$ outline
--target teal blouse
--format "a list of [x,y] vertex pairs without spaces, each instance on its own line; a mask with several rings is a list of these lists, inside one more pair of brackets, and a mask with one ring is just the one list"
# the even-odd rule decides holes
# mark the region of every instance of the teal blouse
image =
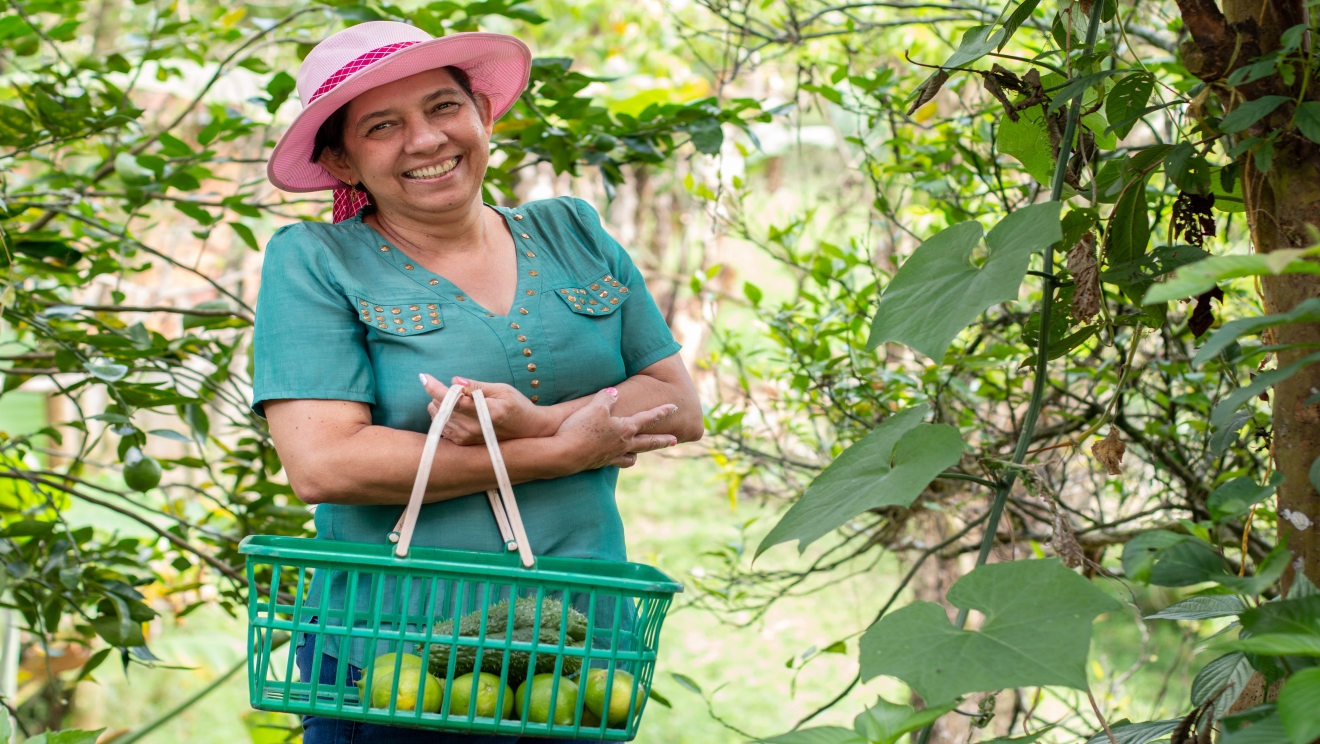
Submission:
[[[541,406],[582,397],[619,383],[679,349],[640,274],[624,249],[604,231],[597,213],[583,200],[561,197],[510,208],[492,207],[502,214],[514,238],[518,264],[516,299],[507,317],[487,311],[444,277],[431,273],[356,216],[338,224],[307,222],[282,227],[270,240],[265,256],[255,324],[254,411],[263,415],[263,402],[278,399],[333,399],[368,403],[374,424],[424,433],[429,426],[428,396],[417,378],[423,371],[446,383],[453,376],[510,384]],[[606,467],[561,478],[523,483],[514,490],[534,554],[625,561],[624,534],[614,495],[618,468]],[[499,551],[504,547],[485,494],[479,493],[422,506],[413,544],[466,550]],[[319,539],[384,543],[403,505],[377,506],[322,504],[314,512]]]

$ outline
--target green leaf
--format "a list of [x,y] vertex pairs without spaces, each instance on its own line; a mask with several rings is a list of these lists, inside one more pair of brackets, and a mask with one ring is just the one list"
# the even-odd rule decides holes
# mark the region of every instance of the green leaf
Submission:
[[115,172],[126,185],[138,186],[150,184],[156,174],[152,171],[141,166],[133,155],[127,152],[121,152],[115,158]]
[[1039,183],[1047,186],[1051,184],[1055,161],[1049,135],[1044,124],[1044,115],[1038,106],[1019,113],[1019,120],[1015,122],[1006,118],[1001,120],[996,136],[996,149],[1021,161],[1024,170]]
[[916,713],[911,705],[898,705],[880,697],[876,705],[860,714],[854,720],[854,730],[871,744],[891,744],[906,734],[924,727],[933,722],[956,707],[956,702],[924,709]]
[[1320,657],[1320,635],[1308,634],[1277,633],[1247,637],[1225,645],[1225,647],[1251,653],[1274,656],[1309,656]]
[[1216,595],[1194,596],[1176,603],[1159,612],[1145,617],[1146,620],[1162,619],[1175,620],[1199,620],[1238,615],[1246,608],[1236,595]]
[[1111,122],[1117,122],[1113,127],[1117,137],[1121,139],[1127,136],[1136,122],[1135,115],[1145,107],[1154,88],[1154,75],[1144,71],[1137,71],[1124,77],[1115,83],[1106,98],[1106,117]]
[[[1283,744],[1288,738],[1280,717],[1276,711],[1271,713],[1248,726],[1243,726],[1220,738],[1219,744]],[[1268,710],[1264,705],[1255,710]]]
[[251,249],[258,252],[260,248],[253,232],[250,227],[240,222],[232,221],[228,223],[238,237]]
[[1040,0],[1023,0],[1014,10],[1003,25],[1003,34],[997,45],[997,50],[1001,51],[1022,24],[1029,19],[1039,4]]
[[1125,575],[1128,579],[1144,584],[1150,583],[1150,572],[1161,550],[1192,538],[1164,530],[1151,530],[1137,535],[1124,546],[1121,560]]
[[1144,303],[1151,304],[1197,296],[1209,290],[1222,281],[1249,276],[1296,274],[1320,274],[1320,263],[1304,260],[1305,256],[1318,254],[1320,250],[1313,249],[1282,249],[1263,254],[1213,256],[1180,268],[1170,280],[1162,284],[1154,285],[1147,294]]
[[1211,423],[1217,427],[1226,425],[1236,410],[1249,401],[1274,385],[1287,379],[1309,364],[1320,362],[1320,352],[1316,352],[1286,366],[1259,374],[1247,385],[1236,390],[1215,406],[1211,414]]
[[1301,134],[1315,143],[1320,143],[1320,102],[1314,101],[1307,101],[1298,106],[1294,121]]
[[1198,351],[1192,361],[1192,367],[1199,367],[1243,335],[1258,333],[1267,328],[1294,323],[1313,323],[1320,322],[1320,298],[1310,298],[1298,304],[1290,311],[1286,313],[1244,318],[1228,322],[1219,328]]
[[1244,102],[1220,120],[1219,131],[1226,134],[1233,134],[1243,131],[1274,111],[1281,104],[1292,99],[1285,96],[1272,95]]
[[663,695],[653,687],[648,692],[648,697],[653,700],[658,704],[666,708],[672,709],[672,703]]
[[928,410],[927,404],[920,404],[891,416],[843,452],[814,480],[800,499],[761,542],[756,551],[757,556],[774,545],[798,539],[800,553],[816,540],[841,526],[862,512],[882,506],[909,506],[941,471],[959,461],[963,451],[962,439],[956,427],[921,423]]
[[982,25],[973,27],[965,31],[958,48],[951,56],[947,58],[942,67],[949,68],[963,67],[994,50],[1004,36],[1004,29],[997,29],[992,25]]
[[724,140],[724,136],[720,123],[717,119],[708,117],[696,121],[686,126],[685,130],[689,133],[693,145],[701,153],[713,155],[719,153]]
[[692,692],[699,695],[703,695],[702,689],[695,680],[685,675],[677,673],[672,673],[671,675],[679,685]]
[[104,728],[93,731],[88,731],[77,729],[69,729],[58,731],[47,731],[26,740],[26,744],[95,744]]
[[1166,156],[1164,161],[1166,177],[1182,191],[1198,194],[1207,194],[1211,189],[1211,165],[1190,143],[1182,142],[1177,145]]
[[872,349],[884,342],[899,341],[941,363],[953,338],[993,304],[1016,299],[1032,253],[1059,241],[1062,236],[1059,218],[1060,202],[1048,202],[1022,208],[1008,215],[984,237],[989,253],[981,267],[971,264],[972,253],[982,238],[982,227],[974,221],[960,222],[936,234],[917,248],[886,287],[873,321],[866,348]]
[[1320,636],[1320,596],[1313,595],[1305,597],[1268,602],[1253,608],[1242,614],[1242,626],[1253,634],[1284,633]]
[[1286,682],[1280,691],[1276,702],[1280,719],[1289,739],[1292,744],[1308,744],[1320,738],[1320,667],[1312,667],[1294,673]]
[[1150,572],[1150,583],[1157,586],[1174,587],[1188,586],[1208,581],[1214,581],[1229,575],[1223,561],[1208,544],[1196,539],[1190,539],[1173,545],[1160,551]]
[[[1237,699],[1254,672],[1249,658],[1241,652],[1233,652],[1207,663],[1197,675],[1193,681],[1190,694],[1190,701],[1193,706],[1200,706],[1212,700],[1216,701],[1214,714],[1216,721],[1224,716],[1232,702]],[[1219,705],[1217,701],[1224,701],[1229,704]]]
[[[1126,722],[1116,722],[1110,727],[1117,744],[1145,744],[1165,736],[1174,730],[1180,722],[1180,718],[1167,720],[1136,723]],[[1107,732],[1102,731],[1087,740],[1086,744],[1111,744]]]
[[1133,262],[1145,255],[1150,238],[1150,228],[1148,210],[1146,199],[1146,181],[1144,178],[1128,184],[1115,205],[1106,237],[1106,261],[1109,266]]
[[980,566],[954,584],[946,599],[956,607],[980,610],[986,617],[981,629],[975,632],[954,628],[940,604],[918,601],[882,618],[868,629],[861,640],[861,674],[864,681],[882,674],[896,677],[907,683],[930,704],[942,704],[968,692],[997,690],[1010,687],[1060,685],[1087,690],[1086,664],[1093,620],[1097,614],[1118,610],[1121,604],[1054,559],[1017,561]]
[[1278,486],[1283,480],[1282,474],[1276,471],[1271,476],[1270,482],[1263,486],[1255,482],[1253,478],[1244,476],[1233,479],[1216,488],[1207,498],[1207,507],[1213,520],[1220,522],[1245,513],[1254,505],[1273,495]]
[[840,727],[828,726],[799,730],[773,737],[755,740],[769,744],[867,744],[867,741],[852,730]]
[[90,362],[84,365],[89,372],[96,377],[107,382],[116,382],[124,378],[130,370],[128,366],[116,363],[102,361],[100,362]]
[[1119,69],[1109,69],[1071,79],[1062,89],[1055,93],[1048,110],[1052,112],[1057,110],[1072,100],[1084,95],[1089,88],[1100,83],[1106,78],[1118,73],[1126,71]]

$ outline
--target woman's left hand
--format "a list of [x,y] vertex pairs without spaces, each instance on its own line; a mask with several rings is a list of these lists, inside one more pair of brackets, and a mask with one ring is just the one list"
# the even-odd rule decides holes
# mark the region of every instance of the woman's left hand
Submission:
[[[485,439],[481,430],[471,392],[479,388],[485,397],[498,440],[552,436],[562,422],[555,418],[548,407],[537,406],[515,388],[507,384],[473,381],[460,377],[453,377],[451,385],[462,385],[466,390],[459,398],[453,414],[442,432],[443,438],[460,445],[472,445],[484,443]],[[421,379],[428,393],[433,399],[427,408],[432,418],[450,388],[429,375],[422,374]]]

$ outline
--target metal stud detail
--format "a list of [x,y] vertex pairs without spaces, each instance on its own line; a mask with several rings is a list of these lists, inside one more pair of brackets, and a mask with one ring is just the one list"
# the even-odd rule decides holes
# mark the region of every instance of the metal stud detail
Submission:
[[432,286],[438,285],[439,281],[435,279],[431,279],[428,283]]
[[514,329],[518,329],[521,327],[516,323],[510,323],[510,327]]
[[523,217],[524,216],[515,214],[512,218],[517,221],[522,221]]
[[530,239],[530,235],[526,233],[522,233],[521,236],[522,238],[526,239]]
[[390,250],[389,246],[383,245],[379,247],[382,252],[387,252]]
[[425,327],[421,324],[417,324],[413,326],[415,330],[421,330]]
[[620,287],[619,292],[623,294],[627,294],[629,291],[627,287]]
[[525,308],[520,308],[518,313],[525,315],[529,314],[529,311]]
[[411,317],[411,320],[415,322],[419,321],[423,318],[420,314],[416,314]]
[[534,395],[530,397],[531,402],[535,403],[539,401],[539,395]]
[[383,312],[383,307],[379,306],[375,306],[374,309],[377,312]]
[[532,252],[525,252],[524,256],[531,258],[535,258],[535,254]]
[[532,350],[529,348],[524,348],[523,351],[523,356],[528,357],[532,356]]
[[578,303],[574,303],[573,307],[577,310],[581,310],[582,309],[582,305]]
[[536,271],[529,271],[529,275],[535,277],[539,275],[540,274]]
[[402,327],[398,327],[397,329],[396,327],[396,331],[400,333],[406,333],[406,329]]
[[611,303],[609,304],[618,304],[619,301],[618,298],[610,298],[609,302]]
[[600,285],[595,283],[594,283],[590,285],[590,289],[594,291],[600,289]]
[[410,311],[417,311],[419,310],[419,306],[417,305],[411,305],[409,308]]
[[525,335],[518,334],[517,339],[520,342],[525,342],[527,339]]
[[410,271],[414,270],[415,267],[411,264],[405,264],[403,269]]
[[539,387],[539,381],[538,379],[534,379],[530,382],[531,388],[535,388]]
[[537,367],[535,363],[529,363],[527,366],[527,370],[530,372],[535,372]]
[[466,301],[466,297],[462,295],[457,295],[456,298],[459,301]]
[[396,315],[401,313],[401,310],[398,308],[392,308],[390,313],[396,314]]
[[369,303],[367,301],[363,300],[361,302],[360,300],[360,305],[365,306],[367,306]]
[[535,291],[530,289],[529,289],[525,291],[526,295],[531,296],[535,295]]

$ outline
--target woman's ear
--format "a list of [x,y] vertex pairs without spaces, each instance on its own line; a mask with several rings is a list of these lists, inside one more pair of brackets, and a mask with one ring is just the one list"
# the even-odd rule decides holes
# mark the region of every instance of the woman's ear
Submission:
[[484,128],[488,137],[493,133],[493,126],[494,122],[493,111],[493,103],[489,96],[479,92],[474,92],[473,98],[475,103]]
[[359,183],[361,179],[356,170],[349,161],[346,153],[342,151],[334,151],[328,148],[323,153],[317,162],[332,175],[345,184],[352,185]]

